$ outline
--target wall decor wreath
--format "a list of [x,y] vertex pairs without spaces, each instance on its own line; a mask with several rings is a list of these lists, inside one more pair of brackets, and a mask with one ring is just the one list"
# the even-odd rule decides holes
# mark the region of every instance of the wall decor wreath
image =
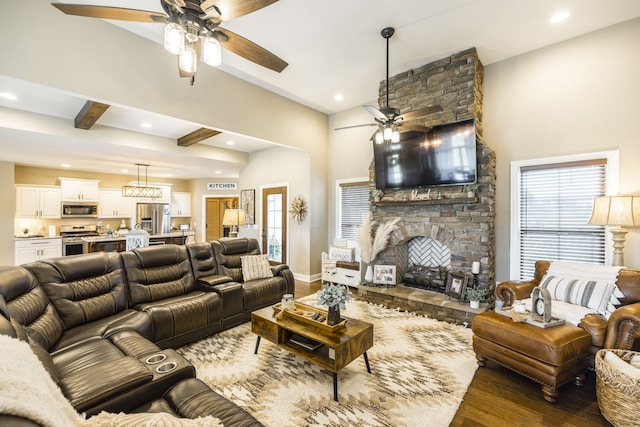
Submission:
[[306,217],[308,213],[308,206],[306,200],[300,195],[296,195],[290,204],[290,208],[289,212],[294,220],[299,224],[303,222]]

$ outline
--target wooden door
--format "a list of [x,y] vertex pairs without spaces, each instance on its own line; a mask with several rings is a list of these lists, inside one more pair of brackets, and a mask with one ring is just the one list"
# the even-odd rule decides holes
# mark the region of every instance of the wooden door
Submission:
[[222,237],[227,237],[229,233],[229,228],[222,227],[222,221],[225,209],[230,208],[237,208],[238,204],[238,197],[222,197],[220,198],[206,198],[206,241],[216,240]]
[[274,187],[262,189],[262,249],[263,253],[267,254],[271,264],[277,264],[286,263],[287,243],[287,187]]

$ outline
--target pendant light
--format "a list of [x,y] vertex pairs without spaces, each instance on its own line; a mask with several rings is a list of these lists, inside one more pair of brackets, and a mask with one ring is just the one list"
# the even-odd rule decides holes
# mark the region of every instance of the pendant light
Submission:
[[[149,165],[147,164],[136,163],[138,171],[138,179],[135,186],[126,185],[122,187],[122,197],[158,198],[162,197],[162,188],[158,187],[149,187],[147,179],[147,169]],[[145,166],[145,186],[140,186],[140,166]]]

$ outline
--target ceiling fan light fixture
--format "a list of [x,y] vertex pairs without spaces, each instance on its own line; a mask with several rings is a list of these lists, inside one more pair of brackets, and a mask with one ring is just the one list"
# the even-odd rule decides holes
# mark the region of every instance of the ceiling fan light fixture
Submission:
[[202,45],[202,60],[208,65],[216,67],[221,65],[222,60],[221,55],[221,47],[219,42],[213,35],[209,34],[203,38]]
[[198,41],[200,30],[200,26],[198,22],[190,20],[183,20],[183,24],[186,29],[185,36],[187,42],[192,44]]
[[183,72],[188,73],[195,74],[197,71],[198,60],[196,52],[192,43],[187,43],[184,51],[179,54],[179,67]]
[[382,131],[378,130],[375,135],[375,143],[379,145],[384,143],[384,140]]
[[383,130],[383,138],[385,141],[389,141],[392,139],[393,129],[389,126],[385,126]]
[[400,133],[397,129],[393,129],[391,138],[391,142],[394,143],[399,143],[400,141]]
[[177,22],[175,18],[172,18],[166,25],[164,31],[164,47],[168,52],[172,54],[177,55],[184,51],[185,47],[185,33],[183,27]]

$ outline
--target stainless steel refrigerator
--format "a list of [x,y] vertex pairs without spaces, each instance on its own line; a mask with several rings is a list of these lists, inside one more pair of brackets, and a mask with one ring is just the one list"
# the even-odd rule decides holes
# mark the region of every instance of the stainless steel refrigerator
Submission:
[[140,224],[141,228],[152,234],[161,234],[170,232],[170,204],[155,204],[137,203],[137,212],[136,223]]

